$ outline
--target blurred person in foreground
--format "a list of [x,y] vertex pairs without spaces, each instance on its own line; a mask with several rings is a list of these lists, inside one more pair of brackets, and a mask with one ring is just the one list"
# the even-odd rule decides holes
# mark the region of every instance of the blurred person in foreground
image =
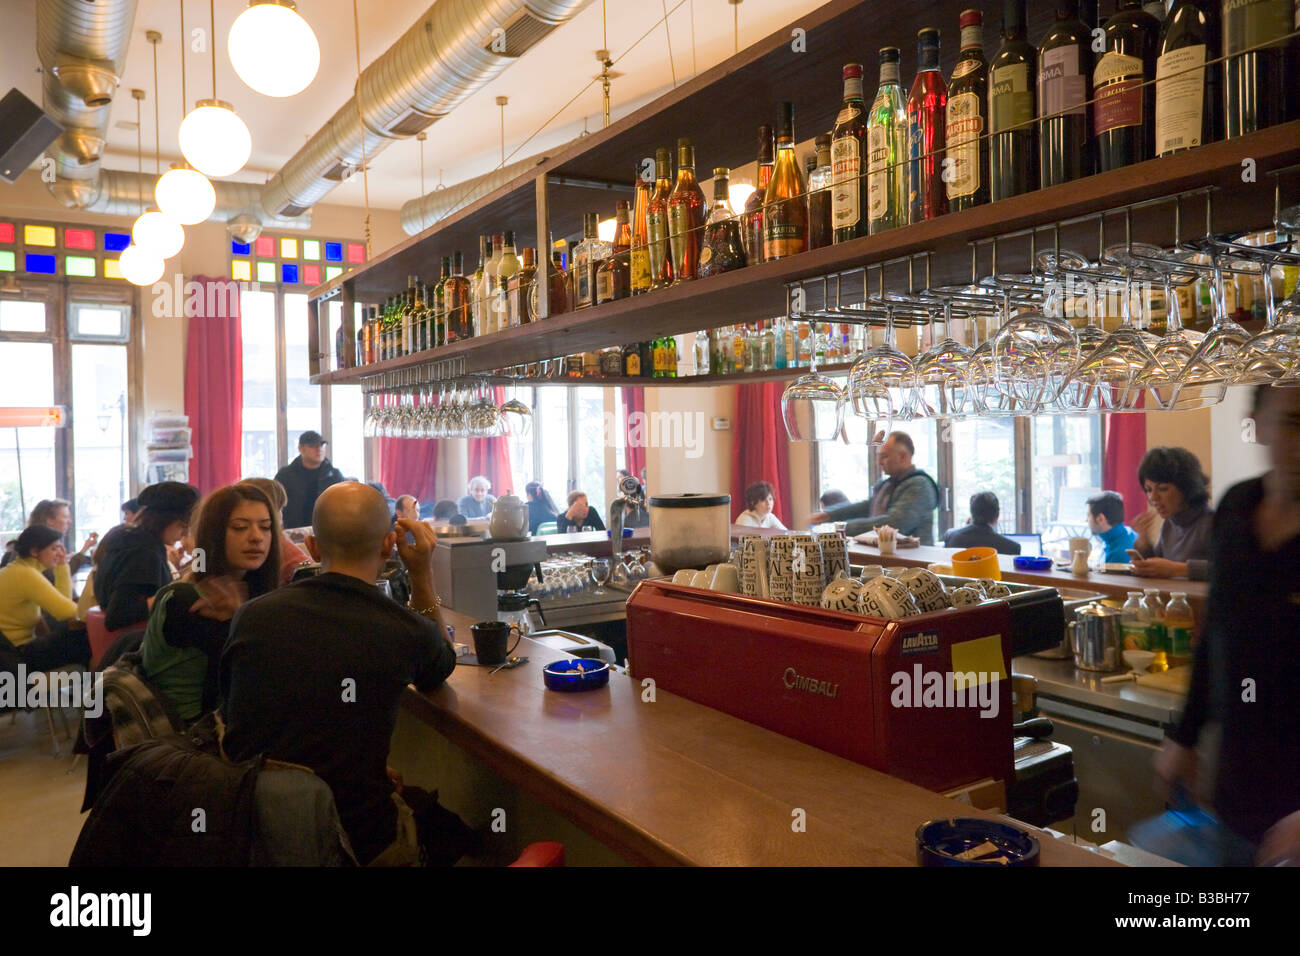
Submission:
[[[1295,645],[1300,632],[1300,388],[1257,387],[1253,412],[1259,444],[1268,445],[1271,467],[1265,475],[1233,485],[1219,502],[1210,539],[1210,590],[1207,614],[1195,653],[1191,689],[1180,723],[1170,731],[1156,761],[1156,772],[1174,800],[1178,788],[1193,796],[1207,796],[1222,825],[1254,851],[1254,860],[1238,840],[1224,839],[1223,865],[1300,865],[1300,658]],[[1212,789],[1199,779],[1196,746],[1206,723],[1221,725],[1217,769]]]

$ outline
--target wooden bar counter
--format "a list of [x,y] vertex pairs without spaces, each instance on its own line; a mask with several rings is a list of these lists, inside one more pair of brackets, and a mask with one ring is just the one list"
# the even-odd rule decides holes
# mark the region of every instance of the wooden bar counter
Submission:
[[[914,831],[926,819],[986,813],[661,690],[653,702],[643,701],[643,688],[623,671],[614,673],[607,688],[573,695],[545,690],[540,672],[546,663],[565,655],[524,639],[517,653],[531,658],[526,665],[492,674],[487,667],[460,666],[441,689],[425,696],[408,687],[389,759],[409,783],[439,790],[441,801],[475,827],[490,828],[500,856],[507,859],[529,841],[546,839],[564,842],[569,864],[802,865],[915,866]],[[1041,834],[1043,865],[1107,865],[1110,860]],[[469,642],[469,619],[448,613],[460,642]],[[804,833],[793,825],[803,818]]]

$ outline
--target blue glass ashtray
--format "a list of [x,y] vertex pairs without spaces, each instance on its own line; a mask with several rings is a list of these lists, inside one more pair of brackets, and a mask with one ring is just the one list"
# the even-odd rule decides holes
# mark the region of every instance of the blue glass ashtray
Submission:
[[916,832],[917,860],[919,865],[933,867],[1016,867],[1035,866],[1039,864],[1039,842],[1032,835],[1011,825],[983,818],[955,818],[930,821],[921,825]]
[[610,668],[607,662],[594,659],[575,658],[555,661],[543,668],[543,676],[546,687],[551,690],[563,692],[576,692],[596,689],[608,685]]
[[1052,569],[1053,563],[1051,557],[1039,556],[1015,556],[1013,559],[1013,565],[1017,570],[1038,571],[1048,571]]

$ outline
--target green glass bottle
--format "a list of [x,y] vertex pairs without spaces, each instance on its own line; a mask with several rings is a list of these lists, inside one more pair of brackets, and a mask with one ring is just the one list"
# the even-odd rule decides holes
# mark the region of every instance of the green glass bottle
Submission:
[[868,151],[868,222],[870,235],[908,223],[906,176],[906,161],[907,123],[905,101],[900,81],[900,50],[896,47],[884,47],[879,52],[880,73],[879,86],[870,110],[867,129]]

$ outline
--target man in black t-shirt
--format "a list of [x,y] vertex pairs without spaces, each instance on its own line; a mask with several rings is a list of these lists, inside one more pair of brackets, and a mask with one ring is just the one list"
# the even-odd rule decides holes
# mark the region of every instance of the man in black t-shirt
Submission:
[[[359,863],[368,864],[398,843],[399,811],[410,819],[387,774],[387,757],[402,694],[408,683],[425,692],[439,687],[455,667],[455,655],[439,617],[432,578],[433,531],[422,522],[403,519],[393,528],[385,499],[371,487],[349,481],[324,489],[315,506],[306,546],[323,571],[245,604],[233,617],[220,675],[226,733],[223,746],[232,760],[244,760],[258,754],[310,767],[329,784]],[[411,609],[395,603],[374,586],[395,543],[410,574]]]

